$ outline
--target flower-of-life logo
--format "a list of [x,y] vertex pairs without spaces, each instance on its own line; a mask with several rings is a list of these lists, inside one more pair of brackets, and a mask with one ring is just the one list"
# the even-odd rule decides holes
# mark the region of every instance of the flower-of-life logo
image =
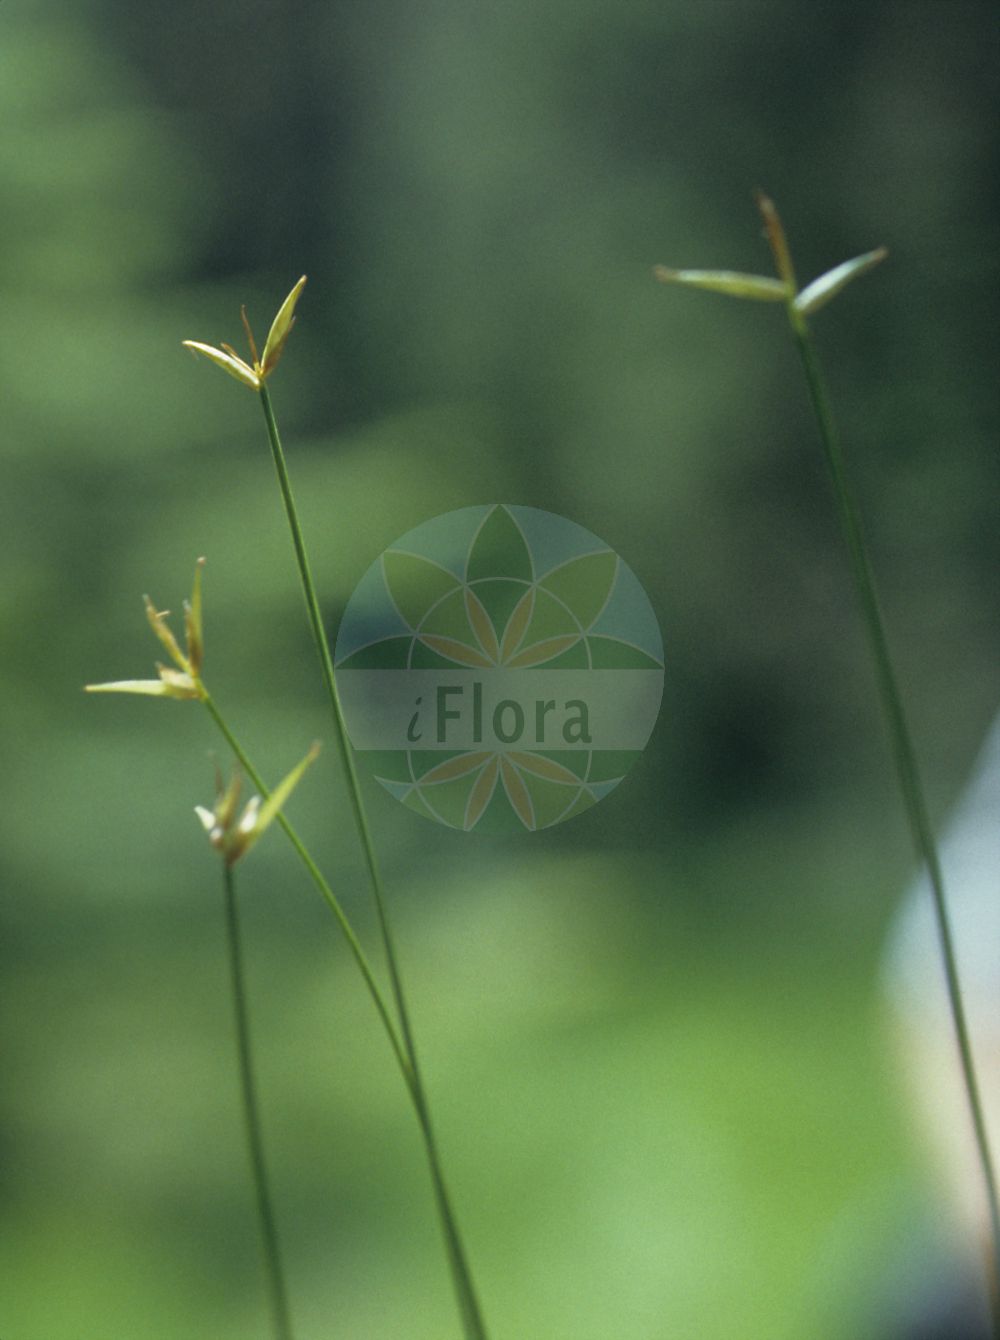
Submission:
[[337,681],[352,742],[384,787],[410,809],[453,828],[492,832],[546,828],[583,812],[616,788],[643,750],[658,714],[662,694],[663,648],[656,617],[641,585],[619,556],[583,527],[552,513],[512,504],[463,508],[434,518],[404,535],[373,564],[357,587],[346,609],[335,648]]

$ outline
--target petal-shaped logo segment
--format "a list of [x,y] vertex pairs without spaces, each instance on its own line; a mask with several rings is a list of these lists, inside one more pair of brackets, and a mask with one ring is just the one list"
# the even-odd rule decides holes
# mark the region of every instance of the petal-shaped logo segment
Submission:
[[526,828],[531,829],[535,828],[535,817],[530,794],[519,772],[506,756],[502,756],[500,762],[504,789],[513,809]]
[[505,626],[500,649],[500,661],[507,664],[519,647],[525,635],[533,613],[536,590],[535,586],[529,586],[512,611]]
[[466,831],[471,831],[481,819],[493,797],[498,779],[500,761],[499,756],[493,755],[479,774],[469,794],[464,826]]
[[580,778],[575,772],[552,759],[540,754],[516,752],[511,752],[507,757],[520,769],[552,782],[576,787],[580,785]]
[[442,657],[463,666],[483,668],[489,667],[492,663],[485,655],[476,648],[460,641],[431,634],[422,634],[419,641]]
[[531,553],[520,528],[509,510],[503,506],[497,506],[490,511],[484,520],[472,544],[468,558],[466,577],[469,584],[481,579],[506,577],[531,583],[534,575]]
[[500,650],[495,628],[489,614],[476,593],[471,587],[466,587],[464,591],[466,610],[469,622],[488,663],[494,664],[498,663]]
[[383,555],[382,563],[386,587],[400,615],[411,628],[416,630],[437,603],[460,585],[456,577],[438,564],[414,554],[390,550]]
[[565,634],[556,637],[540,640],[513,657],[507,664],[511,669],[526,668],[543,664],[560,656],[580,641],[580,634]]
[[492,756],[485,752],[459,754],[432,768],[421,777],[421,785],[429,785],[453,780],[479,768]]
[[540,586],[561,601],[584,629],[589,629],[604,610],[614,587],[618,569],[619,558],[610,550],[603,550],[573,559],[555,568],[539,581]]

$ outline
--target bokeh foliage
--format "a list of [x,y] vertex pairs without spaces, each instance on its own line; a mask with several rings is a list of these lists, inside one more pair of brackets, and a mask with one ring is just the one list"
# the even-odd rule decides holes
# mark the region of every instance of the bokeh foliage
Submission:
[[[563,829],[499,843],[434,828],[368,788],[443,1145],[497,1338],[875,1337],[901,1263],[894,1242],[928,1203],[889,1070],[878,1001],[879,944],[910,862],[808,408],[780,311],[657,287],[652,263],[763,269],[768,262],[749,192],[763,184],[781,204],[803,278],[881,242],[891,260],[815,319],[864,509],[936,813],[951,799],[995,704],[996,619],[995,148],[989,134],[991,7],[979,0],[854,0],[809,12],[789,1],[647,4],[621,0],[318,4],[7,0],[0,13],[0,333],[4,788],[1,1334],[20,1340],[263,1335],[225,992],[219,877],[190,809],[211,796],[210,725],[192,704],[83,699],[82,682],[149,673],[155,654],[138,597],[178,607],[197,554],[206,554],[207,679],[270,778],[281,776],[327,723],[257,407],[248,393],[182,353],[181,338],[236,341],[241,300],[260,329],[299,272],[311,277],[274,392],[331,632],[357,578],[395,537],[433,514],[484,500],[521,502],[567,514],[616,547],[647,587],[660,618],[668,660],[664,712],[645,759],[609,801]],[[439,1339],[457,1332],[412,1117],[335,927],[275,835],[243,876],[266,1114],[301,1337]],[[292,805],[363,929],[371,930],[357,848],[331,748]]]

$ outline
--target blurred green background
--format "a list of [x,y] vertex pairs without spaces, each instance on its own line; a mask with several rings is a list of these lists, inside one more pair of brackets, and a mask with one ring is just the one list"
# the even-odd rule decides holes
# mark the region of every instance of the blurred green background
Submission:
[[[649,591],[665,636],[664,712],[643,760],[607,802],[559,829],[496,842],[427,824],[366,783],[440,1137],[494,1340],[881,1339],[937,1214],[881,1026],[880,947],[911,864],[812,420],[781,310],[656,286],[653,263],[769,270],[750,191],[764,185],[780,203],[803,279],[882,242],[892,258],[815,319],[853,467],[935,815],[946,812],[996,703],[995,284],[994,6],[978,0],[846,0],[825,10],[782,0],[611,0],[317,4],[6,0],[0,12],[0,91],[3,692],[0,1331],[5,1340],[246,1340],[267,1334],[236,1089],[218,868],[190,810],[211,797],[212,724],[195,705],[81,695],[84,681],[148,675],[156,655],[139,596],[178,610],[198,554],[206,554],[207,682],[272,780],[329,727],[259,412],[252,395],[180,350],[182,337],[238,343],[241,300],[261,331],[296,276],[310,274],[295,334],[272,386],[331,634],[354,584],[385,546],[427,517],[470,503],[514,501],[567,514],[617,548]],[[415,1125],[372,1010],[329,914],[276,834],[240,874],[265,1117],[299,1340],[444,1340],[459,1334]],[[291,806],[376,955],[364,876],[332,747]]]

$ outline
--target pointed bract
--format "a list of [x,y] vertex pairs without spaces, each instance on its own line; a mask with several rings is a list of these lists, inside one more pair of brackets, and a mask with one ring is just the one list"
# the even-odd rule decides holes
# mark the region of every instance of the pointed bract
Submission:
[[168,690],[166,684],[160,679],[153,680],[130,680],[107,682],[85,685],[84,690],[91,693],[100,692],[110,692],[131,693],[152,696],[168,696]]
[[185,347],[209,359],[239,381],[255,390],[260,389],[260,379],[257,372],[234,353],[225,351],[196,341],[186,340],[182,342]]
[[86,692],[113,692],[165,697],[180,700],[196,699],[200,696],[197,687],[191,679],[180,672],[167,671],[172,679],[140,680],[128,680],[84,685]]
[[657,265],[654,269],[654,276],[662,282],[718,292],[740,298],[762,301],[787,301],[791,295],[787,284],[772,278],[729,271],[687,270],[676,270]]
[[318,742],[313,744],[308,753],[276,787],[265,802],[260,807],[259,812],[255,817],[254,829],[251,839],[251,843],[256,840],[274,820],[307,769],[315,760],[319,753],[320,747]]
[[296,305],[306,282],[306,276],[302,275],[282,304],[271,326],[259,364],[259,373],[261,380],[266,378],[278,363],[294,322],[294,313]]
[[814,280],[801,291],[794,300],[794,307],[804,315],[810,314],[825,305],[850,282],[876,266],[889,254],[885,247],[881,247],[844,262]]

